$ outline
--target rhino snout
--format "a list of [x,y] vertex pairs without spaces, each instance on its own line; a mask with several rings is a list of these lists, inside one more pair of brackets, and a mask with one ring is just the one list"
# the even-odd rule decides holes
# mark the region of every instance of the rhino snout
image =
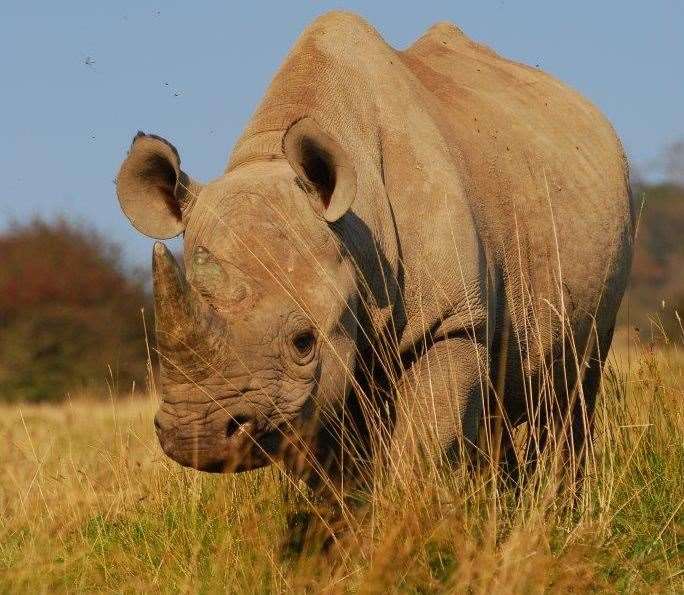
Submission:
[[216,473],[241,471],[258,467],[268,464],[269,445],[264,446],[260,444],[256,421],[253,416],[243,413],[232,413],[224,410],[221,415],[214,415],[212,420],[200,419],[189,420],[175,415],[162,407],[156,414],[154,423],[158,440],[165,454],[181,465],[203,471]]

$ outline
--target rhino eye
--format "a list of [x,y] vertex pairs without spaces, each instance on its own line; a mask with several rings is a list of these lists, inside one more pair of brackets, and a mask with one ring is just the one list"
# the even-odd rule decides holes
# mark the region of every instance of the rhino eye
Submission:
[[306,330],[298,333],[294,336],[292,342],[298,354],[303,357],[310,354],[315,344],[315,336],[312,330]]

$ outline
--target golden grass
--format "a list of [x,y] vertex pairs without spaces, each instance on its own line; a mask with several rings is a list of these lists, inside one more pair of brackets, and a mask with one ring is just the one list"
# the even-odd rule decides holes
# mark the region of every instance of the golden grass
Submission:
[[122,398],[106,401],[82,398],[59,405],[0,405],[0,592],[108,591],[125,592],[423,592],[524,593],[604,590],[625,592],[684,592],[683,554],[684,520],[684,358],[679,351],[661,353],[646,348],[629,358],[616,357],[604,383],[598,410],[596,444],[580,505],[572,507],[551,464],[544,465],[518,498],[512,491],[500,491],[485,473],[470,474],[464,469],[434,469],[419,482],[378,486],[371,497],[363,522],[347,536],[334,559],[315,555],[282,561],[278,551],[288,511],[302,504],[296,499],[283,499],[280,473],[272,468],[240,475],[213,476],[183,469],[164,457],[154,437],[152,418],[157,404],[153,398]]

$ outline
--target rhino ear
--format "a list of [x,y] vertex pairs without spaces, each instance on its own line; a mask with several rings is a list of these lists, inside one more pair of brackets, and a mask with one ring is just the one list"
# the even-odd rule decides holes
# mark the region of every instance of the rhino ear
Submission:
[[315,190],[311,195],[311,203],[314,210],[328,222],[337,221],[349,210],[356,196],[357,180],[354,166],[347,153],[340,144],[327,133],[310,117],[305,117],[292,124],[283,136],[283,151],[287,160],[299,177]]
[[159,239],[165,239],[177,236],[184,231],[187,215],[201,189],[201,185],[190,178],[180,169],[180,160],[177,150],[167,141],[159,137],[139,132],[134,139],[127,157],[123,162],[116,180],[118,198],[122,209],[135,228],[147,236]]

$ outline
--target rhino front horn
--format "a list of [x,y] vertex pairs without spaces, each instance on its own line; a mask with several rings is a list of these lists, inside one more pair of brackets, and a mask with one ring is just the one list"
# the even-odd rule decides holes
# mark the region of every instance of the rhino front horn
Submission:
[[155,326],[158,349],[161,355],[171,357],[175,360],[183,351],[195,351],[197,334],[196,305],[187,282],[175,259],[165,245],[160,242],[156,242],[153,251],[153,271]]

